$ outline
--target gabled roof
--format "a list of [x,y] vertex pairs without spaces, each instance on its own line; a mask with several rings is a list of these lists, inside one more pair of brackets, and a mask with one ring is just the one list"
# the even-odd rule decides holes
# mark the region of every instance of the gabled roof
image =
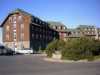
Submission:
[[18,9],[14,10],[8,14],[4,20],[1,24],[0,27],[3,27],[4,24],[10,15],[21,12],[22,14],[27,15],[33,17],[30,13],[26,12],[21,9],[17,8]]
[[0,27],[3,27],[4,24],[10,15],[11,14],[7,15],[6,17],[1,23]]
[[[22,14],[27,15],[31,17],[31,19],[38,18],[36,19],[40,20],[38,17],[34,16],[31,14],[21,9],[18,8],[14,10],[8,14],[0,26],[1,27],[3,27],[4,24],[10,15],[21,12]],[[42,20],[41,19],[41,21],[42,21]]]
[[24,10],[18,8],[11,12],[11,14],[12,14],[20,12],[23,12],[21,13],[29,16],[33,16],[29,13],[24,11]]

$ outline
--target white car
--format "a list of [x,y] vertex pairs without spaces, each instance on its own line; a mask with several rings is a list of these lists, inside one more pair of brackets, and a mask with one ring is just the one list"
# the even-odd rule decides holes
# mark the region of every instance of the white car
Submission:
[[16,53],[25,54],[32,54],[33,52],[33,50],[29,49],[25,49],[21,50],[15,50]]

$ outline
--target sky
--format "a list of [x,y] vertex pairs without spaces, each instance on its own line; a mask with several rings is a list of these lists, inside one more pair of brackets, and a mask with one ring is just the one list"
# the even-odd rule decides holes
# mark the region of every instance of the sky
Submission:
[[[74,28],[81,24],[82,25],[95,25],[96,27],[100,27],[100,0],[0,0],[0,24],[1,24],[8,14],[9,13],[17,8],[23,9],[25,11],[31,13],[31,14],[36,16],[42,19],[42,20],[49,21],[57,21],[61,22],[67,26],[67,28]],[[0,27],[0,41],[2,41],[2,30]]]

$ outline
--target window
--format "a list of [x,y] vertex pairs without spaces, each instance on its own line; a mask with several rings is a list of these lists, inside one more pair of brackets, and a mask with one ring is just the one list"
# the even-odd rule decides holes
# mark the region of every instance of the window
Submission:
[[41,24],[41,21],[39,21],[39,24]]
[[35,19],[35,22],[38,23],[38,19]]
[[64,33],[64,37],[66,37],[66,33]]
[[22,30],[24,28],[24,24],[23,24],[20,25]]
[[61,30],[63,30],[63,26],[61,26]]
[[16,29],[12,30],[15,32],[16,32]]
[[64,30],[67,28],[63,27]]
[[16,41],[16,38],[14,38],[14,41]]
[[34,34],[32,32],[32,38],[34,38]]
[[21,15],[18,17],[18,21],[20,25],[21,24],[23,23],[23,19]]
[[14,31],[14,36],[16,36],[16,33]]
[[36,37],[38,39],[39,38],[38,33]]
[[10,28],[7,24],[6,29],[8,32],[10,29]]
[[6,34],[6,40],[9,40],[9,34]]
[[14,22],[13,26],[14,30],[16,28],[16,24]]
[[40,39],[42,37],[40,33]]
[[57,29],[57,25],[55,28]]
[[17,17],[16,19],[16,15],[14,15],[13,18],[13,23],[16,23]]
[[12,23],[12,17],[9,17],[9,23]]
[[94,32],[91,33],[94,34]]
[[24,33],[21,33],[21,39],[23,40],[24,37]]
[[16,40],[16,33],[13,34],[14,40],[15,42]]

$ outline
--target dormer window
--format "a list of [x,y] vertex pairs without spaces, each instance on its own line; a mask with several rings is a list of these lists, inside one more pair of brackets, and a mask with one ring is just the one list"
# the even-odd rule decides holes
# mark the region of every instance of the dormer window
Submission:
[[59,27],[55,26],[56,29],[59,29],[57,28]]
[[35,22],[38,23],[38,19],[35,19]]
[[12,17],[9,17],[9,23],[12,23]]
[[17,17],[16,19],[16,15],[14,15],[13,18],[13,23],[16,23]]

